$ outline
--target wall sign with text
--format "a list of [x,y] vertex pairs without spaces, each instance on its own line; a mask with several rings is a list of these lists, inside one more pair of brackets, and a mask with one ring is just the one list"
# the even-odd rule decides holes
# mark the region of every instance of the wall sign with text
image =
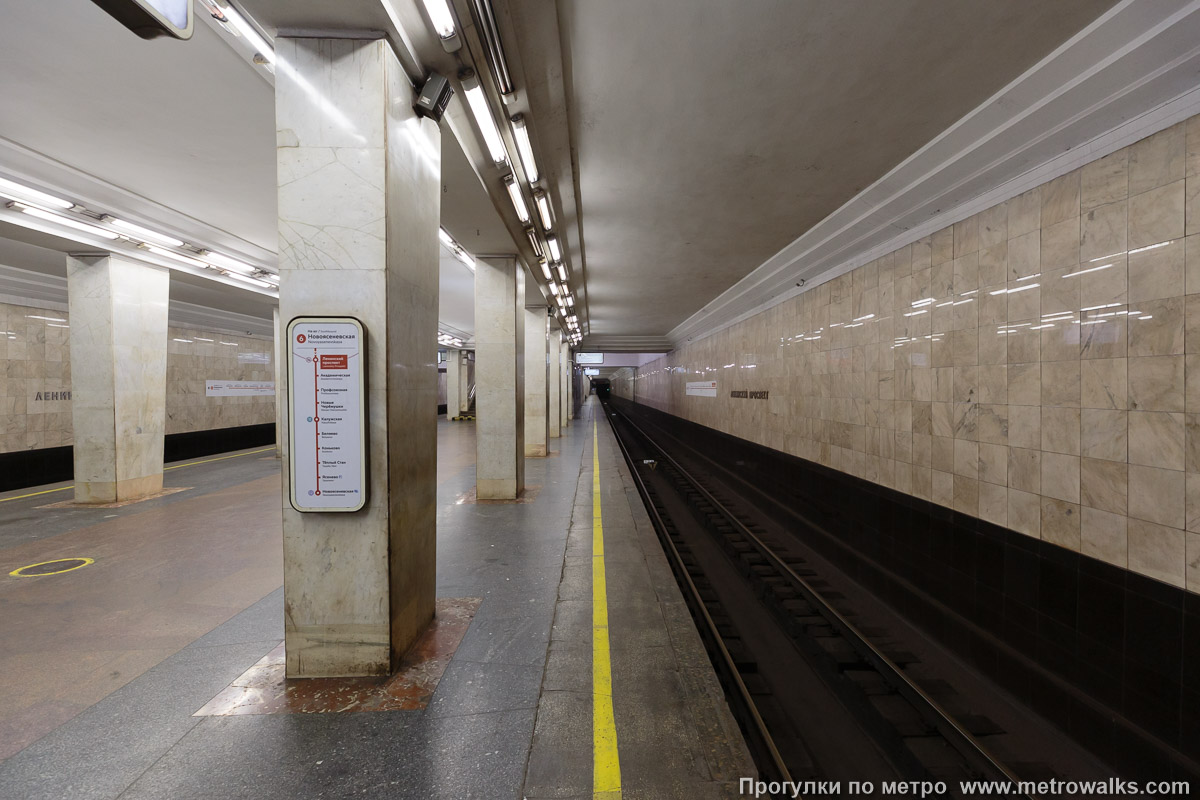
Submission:
[[700,381],[698,382],[687,382],[685,391],[686,395],[694,396],[717,397],[717,381]]
[[366,383],[366,336],[361,322],[351,317],[296,317],[287,326],[288,364],[287,406],[289,410],[289,457],[291,481],[290,503],[298,512],[353,512],[364,508],[367,498]]
[[230,381],[208,380],[205,384],[205,393],[207,397],[267,396],[273,396],[275,392],[275,383],[271,381]]

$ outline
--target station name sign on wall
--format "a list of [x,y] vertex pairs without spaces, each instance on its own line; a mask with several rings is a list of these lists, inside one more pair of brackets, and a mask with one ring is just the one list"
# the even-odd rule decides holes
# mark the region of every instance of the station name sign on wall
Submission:
[[731,390],[730,397],[736,399],[769,399],[769,390]]
[[288,355],[287,405],[289,412],[289,460],[291,481],[290,502],[298,512],[354,512],[363,508],[367,499],[365,332],[360,321],[347,317],[296,317],[287,327]]

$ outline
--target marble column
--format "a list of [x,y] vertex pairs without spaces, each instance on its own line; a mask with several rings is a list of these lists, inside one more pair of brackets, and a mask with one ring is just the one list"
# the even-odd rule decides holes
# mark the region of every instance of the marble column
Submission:
[[560,358],[561,352],[562,334],[556,324],[552,324],[548,345],[548,425],[550,438],[560,438],[562,413],[561,398],[562,388],[560,376],[561,372]]
[[275,306],[273,310],[273,340],[272,357],[275,385],[275,439],[276,447],[275,452],[276,458],[285,458],[286,438],[283,426],[283,405],[286,394],[286,375],[284,361],[286,350],[284,346],[279,306]]
[[517,499],[524,488],[524,366],[525,350],[524,269],[514,257],[477,258],[475,286],[477,493],[478,499]]
[[462,354],[460,350],[447,347],[446,370],[446,420],[451,420],[460,414],[461,403],[460,399],[461,383],[460,372],[462,368]]
[[561,370],[560,378],[562,386],[561,391],[561,424],[564,429],[569,425],[573,410],[570,405],[571,393],[570,383],[572,366],[571,361],[570,345],[568,341],[562,341],[561,346],[560,364]]
[[392,671],[434,614],[435,560],[438,257],[442,136],[437,124],[414,115],[412,88],[386,40],[331,38],[276,38],[276,99],[281,318],[287,322],[299,316],[354,316],[366,330],[367,502],[355,513],[301,513],[290,507],[290,460],[284,459],[283,489],[286,667],[288,677],[384,675]]
[[524,452],[526,457],[544,457],[548,455],[548,436],[549,432],[547,412],[548,390],[548,340],[549,322],[546,305],[537,305],[525,309],[525,445]]
[[110,503],[137,499],[162,491],[164,453],[169,277],[164,269],[103,254],[67,256],[67,265],[75,498],[79,503]]
[[470,391],[472,384],[469,378],[473,370],[473,352],[465,351],[460,351],[459,394],[459,413],[467,413],[470,409]]
[[568,348],[568,365],[567,369],[568,381],[567,408],[568,420],[574,419],[575,412],[575,398],[577,387],[576,383],[578,378],[576,367],[572,360],[573,357]]

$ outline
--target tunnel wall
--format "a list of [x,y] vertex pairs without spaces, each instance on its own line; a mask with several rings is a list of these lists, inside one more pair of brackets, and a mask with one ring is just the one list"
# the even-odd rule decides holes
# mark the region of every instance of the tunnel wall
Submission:
[[[63,311],[0,303],[0,356],[3,379],[0,383],[0,416],[6,425],[0,432],[0,454],[63,448],[73,444],[72,428],[69,331],[69,314]],[[275,400],[273,396],[206,396],[206,380],[274,381],[273,346],[270,338],[169,327],[168,332],[166,436],[236,429],[275,423]]]
[[[707,426],[1192,591],[1200,590],[1200,117],[1194,117],[855,269],[631,372],[613,376],[614,393]],[[716,397],[689,394],[688,382],[717,381]]]

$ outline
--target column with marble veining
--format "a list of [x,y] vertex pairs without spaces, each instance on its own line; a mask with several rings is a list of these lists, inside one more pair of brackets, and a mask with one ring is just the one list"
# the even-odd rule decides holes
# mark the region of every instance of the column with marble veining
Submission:
[[277,38],[276,96],[281,318],[286,322],[298,316],[354,316],[366,330],[368,500],[363,510],[353,513],[299,513],[290,506],[289,465],[284,461],[283,508],[286,660],[288,677],[387,675],[433,617],[435,560],[438,255],[440,208],[441,141],[438,126],[412,112],[412,89],[385,40]]
[[275,384],[275,454],[277,458],[286,458],[285,447],[286,447],[283,424],[282,404],[286,395],[286,375],[283,358],[286,353],[281,330],[280,308],[276,305],[273,309],[273,323],[272,360]]
[[550,438],[561,438],[562,411],[561,398],[562,391],[561,378],[561,353],[562,335],[556,324],[551,326],[548,346],[548,425]]
[[572,412],[570,404],[571,356],[569,342],[564,340],[561,344],[560,361],[560,376],[561,386],[560,393],[561,407],[560,411],[561,417],[561,426],[565,429],[570,423]]
[[548,437],[549,431],[547,414],[548,384],[548,337],[549,321],[545,304],[525,308],[525,457],[545,457],[548,453]]
[[447,348],[446,353],[446,419],[450,420],[459,415],[461,404],[460,397],[461,383],[460,372],[462,368],[462,351],[454,348]]
[[575,399],[577,375],[576,371],[576,367],[571,358],[573,358],[568,348],[568,369],[567,400],[566,406],[568,414],[568,419],[573,419],[575,412]]
[[488,257],[477,260],[475,284],[477,495],[478,499],[517,499],[524,488],[524,368],[525,350],[524,269],[513,257]]
[[75,500],[82,503],[109,503],[136,499],[161,491],[163,483],[163,454],[165,427],[169,278],[166,270],[109,255],[67,256],[67,269],[70,330],[69,344],[72,373],[72,409]]

